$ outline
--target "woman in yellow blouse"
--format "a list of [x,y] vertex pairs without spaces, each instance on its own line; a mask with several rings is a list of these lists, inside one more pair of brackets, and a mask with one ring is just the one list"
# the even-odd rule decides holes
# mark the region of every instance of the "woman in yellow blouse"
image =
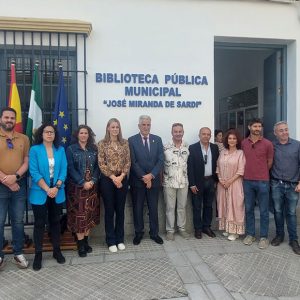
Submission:
[[126,199],[128,188],[128,180],[127,176],[131,165],[129,146],[127,140],[123,139],[119,120],[113,118],[108,121],[106,128],[106,133],[104,139],[99,142],[98,147],[98,157],[99,167],[101,171],[100,187],[105,209],[105,221],[106,241],[110,252],[117,252],[118,249],[123,250],[125,249],[124,240],[124,212]]

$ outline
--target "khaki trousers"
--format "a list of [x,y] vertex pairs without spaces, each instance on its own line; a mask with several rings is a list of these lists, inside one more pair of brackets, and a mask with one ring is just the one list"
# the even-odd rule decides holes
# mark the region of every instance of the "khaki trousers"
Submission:
[[175,188],[165,187],[163,188],[164,192],[164,196],[166,207],[166,228],[167,232],[175,232],[175,217],[176,201],[177,203],[177,225],[179,230],[181,231],[185,230],[186,218],[186,209],[188,190],[188,186],[187,186],[183,188]]

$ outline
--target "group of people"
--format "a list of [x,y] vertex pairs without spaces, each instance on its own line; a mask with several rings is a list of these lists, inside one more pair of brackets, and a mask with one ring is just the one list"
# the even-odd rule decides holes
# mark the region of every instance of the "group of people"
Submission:
[[106,241],[109,251],[114,252],[125,250],[124,235],[124,213],[127,194],[129,185],[132,197],[133,215],[135,234],[133,240],[134,245],[140,244],[144,234],[144,202],[146,198],[149,214],[149,234],[151,239],[158,244],[163,244],[163,240],[159,235],[158,204],[159,193],[162,184],[166,210],[166,240],[173,241],[176,230],[184,239],[189,238],[190,234],[186,230],[186,207],[189,190],[192,196],[194,235],[198,240],[205,234],[212,238],[216,236],[211,227],[213,212],[213,201],[217,197],[217,212],[219,223],[219,228],[228,239],[232,241],[245,234],[244,244],[251,245],[255,240],[255,223],[254,208],[257,201],[260,212],[260,238],[258,247],[262,249],[268,248],[269,208],[269,182],[271,173],[271,188],[276,226],[276,235],[270,244],[277,246],[284,240],[284,219],[286,218],[291,247],[296,254],[300,254],[297,233],[296,207],[300,190],[300,143],[289,137],[287,122],[280,122],[274,125],[274,133],[277,138],[273,144],[262,136],[262,122],[258,119],[252,120],[249,124],[250,135],[242,141],[236,129],[229,129],[218,145],[211,143],[211,131],[207,126],[199,130],[199,141],[189,146],[183,139],[184,129],[182,123],[173,123],[171,131],[172,139],[164,145],[160,137],[151,133],[151,118],[146,115],[140,116],[138,126],[140,132],[127,140],[123,138],[120,122],[114,118],[108,121],[104,138],[96,146],[94,133],[88,125],[81,125],[74,131],[72,143],[66,150],[59,145],[59,138],[56,127],[50,123],[43,124],[35,133],[33,146],[30,148],[29,138],[15,131],[16,113],[14,109],[7,107],[1,110],[0,123],[0,270],[4,267],[3,239],[6,216],[9,212],[12,229],[13,261],[19,268],[28,268],[28,262],[23,253],[24,226],[23,221],[26,199],[26,173],[28,169],[31,177],[29,197],[34,216],[34,234],[35,255],[33,263],[33,270],[40,270],[42,266],[42,249],[45,226],[47,223],[53,248],[53,256],[61,265],[66,261],[60,249],[60,220],[63,204],[66,200],[68,229],[76,236],[79,257],[84,257],[93,250],[88,241],[90,230],[100,222],[100,207],[98,187],[104,204]]
[[297,218],[296,211],[300,189],[300,142],[289,137],[289,130],[287,122],[283,121],[277,122],[274,126],[275,141],[271,142],[262,136],[263,124],[260,119],[253,119],[248,123],[249,135],[242,141],[238,132],[233,129],[228,130],[223,140],[223,145],[225,149],[220,152],[215,173],[218,177],[217,192],[217,209],[219,221],[219,228],[229,240],[235,240],[241,235],[246,235],[242,242],[246,245],[251,245],[256,240],[255,223],[255,205],[258,204],[260,216],[260,223],[258,248],[264,249],[269,246],[268,232],[269,228],[269,217],[270,199],[274,207],[274,216],[276,228],[276,235],[271,241],[271,245],[278,246],[283,242],[285,233],[284,228],[284,220],[286,219],[289,243],[294,253],[300,255],[297,232]]

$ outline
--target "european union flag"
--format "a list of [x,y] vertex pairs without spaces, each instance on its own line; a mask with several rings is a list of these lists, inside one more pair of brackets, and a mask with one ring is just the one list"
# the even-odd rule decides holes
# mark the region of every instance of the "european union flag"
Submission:
[[54,111],[53,116],[53,125],[57,126],[57,130],[59,134],[61,141],[60,140],[60,145],[66,148],[69,144],[70,142],[71,134],[69,116],[67,102],[64,85],[64,81],[62,68],[60,65],[59,70],[59,80],[57,93],[56,98],[56,102]]

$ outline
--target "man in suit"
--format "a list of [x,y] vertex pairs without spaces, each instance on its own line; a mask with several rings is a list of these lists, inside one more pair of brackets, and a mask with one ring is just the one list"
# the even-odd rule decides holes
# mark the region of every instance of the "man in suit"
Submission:
[[151,118],[147,115],[140,116],[138,125],[140,132],[128,139],[130,149],[131,159],[130,185],[132,194],[133,212],[134,218],[135,236],[133,240],[133,244],[136,245],[140,244],[144,233],[144,225],[143,214],[144,200],[146,197],[149,212],[150,234],[150,238],[159,244],[163,244],[163,240],[158,234],[159,229],[158,220],[158,202],[159,190],[161,183],[160,174],[162,170],[164,162],[163,146],[161,138],[155,135],[150,134],[151,124]]
[[209,142],[211,137],[211,130],[206,127],[200,128],[199,134],[200,142],[190,145],[189,150],[190,154],[188,160],[188,176],[190,189],[192,193],[193,215],[193,220],[195,232],[195,236],[198,240],[202,238],[202,233],[206,234],[211,238],[215,237],[215,233],[210,229],[212,218],[212,203],[215,198],[215,185],[217,181],[216,168],[216,164],[219,154],[218,146]]

